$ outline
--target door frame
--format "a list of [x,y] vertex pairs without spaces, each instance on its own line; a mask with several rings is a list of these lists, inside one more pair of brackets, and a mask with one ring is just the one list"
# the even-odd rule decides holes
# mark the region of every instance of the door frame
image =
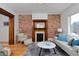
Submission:
[[2,8],[0,8],[0,14],[2,14],[9,17],[9,44],[12,45],[14,44],[14,15],[7,11]]

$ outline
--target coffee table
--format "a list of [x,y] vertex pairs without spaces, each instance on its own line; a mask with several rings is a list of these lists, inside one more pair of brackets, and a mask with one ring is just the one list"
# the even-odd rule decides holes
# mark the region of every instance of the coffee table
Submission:
[[46,42],[39,42],[38,41],[37,46],[40,47],[39,57],[41,54],[42,50],[48,49],[46,50],[53,49],[55,54],[56,54],[55,47],[57,46],[52,42],[44,41]]

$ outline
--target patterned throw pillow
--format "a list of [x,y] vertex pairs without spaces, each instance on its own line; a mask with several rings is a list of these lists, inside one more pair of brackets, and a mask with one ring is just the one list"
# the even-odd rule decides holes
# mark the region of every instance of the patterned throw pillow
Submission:
[[0,51],[0,56],[6,56],[6,54],[2,51]]
[[74,41],[74,38],[70,40],[69,39],[68,44],[70,46],[72,46],[72,42]]

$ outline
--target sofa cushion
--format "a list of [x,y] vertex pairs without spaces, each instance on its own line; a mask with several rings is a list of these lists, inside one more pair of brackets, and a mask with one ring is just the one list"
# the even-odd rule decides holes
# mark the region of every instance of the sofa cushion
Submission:
[[72,56],[76,56],[77,55],[76,51],[78,50],[76,49],[74,49],[73,46],[70,46],[69,47],[68,42],[58,40],[54,40],[55,43],[62,49],[67,53]]
[[61,41],[67,41],[67,35],[65,34],[59,34],[57,39]]
[[[79,39],[75,38],[72,43],[73,47],[75,45],[79,45]],[[77,40],[76,41],[76,39],[77,39]]]
[[79,46],[73,46],[72,49],[73,47],[74,51],[78,53],[79,56]]

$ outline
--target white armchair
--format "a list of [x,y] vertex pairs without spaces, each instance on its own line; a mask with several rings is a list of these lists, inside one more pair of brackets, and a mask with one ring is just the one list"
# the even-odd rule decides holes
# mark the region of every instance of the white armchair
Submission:
[[0,56],[6,56],[4,55],[9,56],[11,55],[11,49],[8,47],[3,47],[0,43]]
[[26,35],[23,33],[19,33],[18,36],[18,40],[16,41],[23,42],[26,40],[27,40],[27,35]]
[[32,38],[25,40],[24,43],[26,45],[28,45],[32,43]]
[[12,55],[11,54],[11,49],[9,47],[5,47],[4,49],[7,53],[8,56]]
[[27,35],[26,35],[23,33],[19,33],[18,36],[18,41],[22,43],[22,42],[26,45],[28,45],[32,43],[32,38],[28,39]]

